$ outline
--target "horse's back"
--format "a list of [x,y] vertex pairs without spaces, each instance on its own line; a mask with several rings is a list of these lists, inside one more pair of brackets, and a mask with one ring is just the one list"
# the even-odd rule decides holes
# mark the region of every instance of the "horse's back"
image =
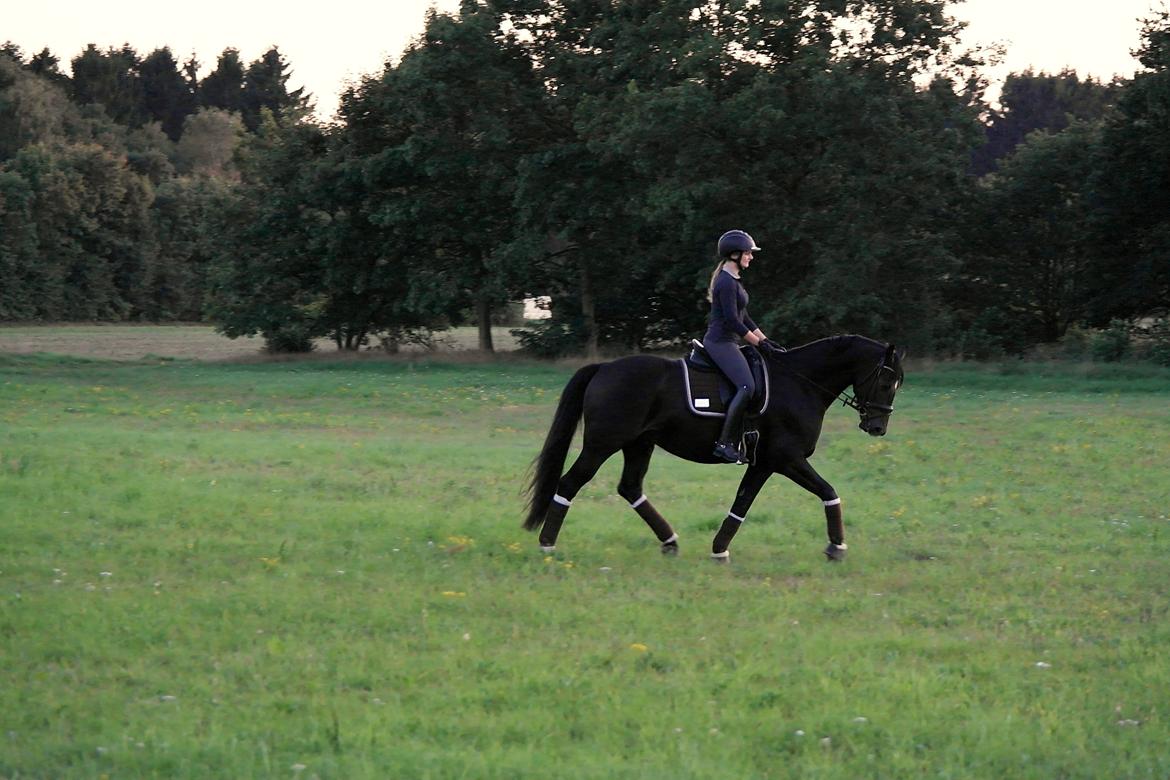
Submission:
[[668,368],[677,361],[650,355],[636,355],[621,358],[602,364],[590,385],[586,395],[588,405],[590,399],[603,400],[610,402],[617,400],[629,401],[654,395],[660,390],[667,376]]

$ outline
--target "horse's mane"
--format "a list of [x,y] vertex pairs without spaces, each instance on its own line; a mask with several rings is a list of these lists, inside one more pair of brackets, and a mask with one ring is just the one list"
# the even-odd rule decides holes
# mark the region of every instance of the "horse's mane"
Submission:
[[855,345],[858,341],[870,343],[877,346],[884,346],[881,342],[864,336],[853,334],[842,334],[821,338],[796,347],[789,348],[788,353],[798,353],[805,350],[811,351],[826,345],[831,355],[839,354]]

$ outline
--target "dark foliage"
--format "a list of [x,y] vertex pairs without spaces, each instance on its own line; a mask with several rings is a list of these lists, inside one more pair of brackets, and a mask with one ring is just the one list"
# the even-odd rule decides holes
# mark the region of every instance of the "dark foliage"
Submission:
[[747,278],[752,314],[770,335],[789,344],[840,331],[867,332],[928,352],[988,356],[1075,337],[1091,352],[1115,358],[1129,338],[1138,354],[1161,355],[1170,291],[1170,26],[1165,11],[1143,23],[1140,74],[1108,86],[1070,72],[1013,74],[994,110],[984,103],[978,57],[958,49],[958,28],[942,0],[793,0],[784,3],[707,0],[465,0],[456,14],[429,13],[425,29],[400,58],[346,92],[336,123],[316,123],[302,89],[288,89],[292,68],[275,46],[249,65],[230,47],[202,80],[194,58],[180,64],[165,46],[142,57],[130,47],[83,50],[66,76],[48,49],[29,57],[12,42],[0,51],[0,319],[212,319],[229,335],[261,334],[273,350],[303,350],[325,335],[343,349],[402,342],[455,322],[476,321],[488,350],[494,313],[526,295],[550,295],[554,319],[520,334],[522,344],[539,353],[642,349],[677,343],[703,331],[715,238],[731,226],[749,229],[763,247]]

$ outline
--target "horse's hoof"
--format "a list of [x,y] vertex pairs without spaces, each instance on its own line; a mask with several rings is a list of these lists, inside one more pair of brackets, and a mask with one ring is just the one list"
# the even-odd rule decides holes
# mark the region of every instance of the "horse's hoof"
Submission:
[[542,553],[548,555],[554,553],[556,549],[555,545],[545,545],[543,544],[539,546]]
[[662,554],[666,556],[677,556],[679,553],[679,547],[677,541],[670,541],[672,542],[663,543],[660,549]]
[[847,554],[847,546],[844,544],[838,545],[831,543],[825,548],[824,553],[829,561],[841,561],[845,559]]
[[711,558],[716,564],[727,564],[730,560],[730,555],[729,551],[724,551],[720,553],[712,553]]

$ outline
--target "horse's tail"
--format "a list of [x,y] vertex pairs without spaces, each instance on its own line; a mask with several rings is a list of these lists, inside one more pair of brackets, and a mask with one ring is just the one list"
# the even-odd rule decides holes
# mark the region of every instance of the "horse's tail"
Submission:
[[551,425],[540,453],[534,460],[530,471],[532,475],[528,488],[527,516],[522,526],[527,530],[538,529],[543,522],[549,503],[553,500],[572,439],[583,411],[584,396],[587,387],[599,369],[601,364],[589,364],[578,370],[564,388]]

